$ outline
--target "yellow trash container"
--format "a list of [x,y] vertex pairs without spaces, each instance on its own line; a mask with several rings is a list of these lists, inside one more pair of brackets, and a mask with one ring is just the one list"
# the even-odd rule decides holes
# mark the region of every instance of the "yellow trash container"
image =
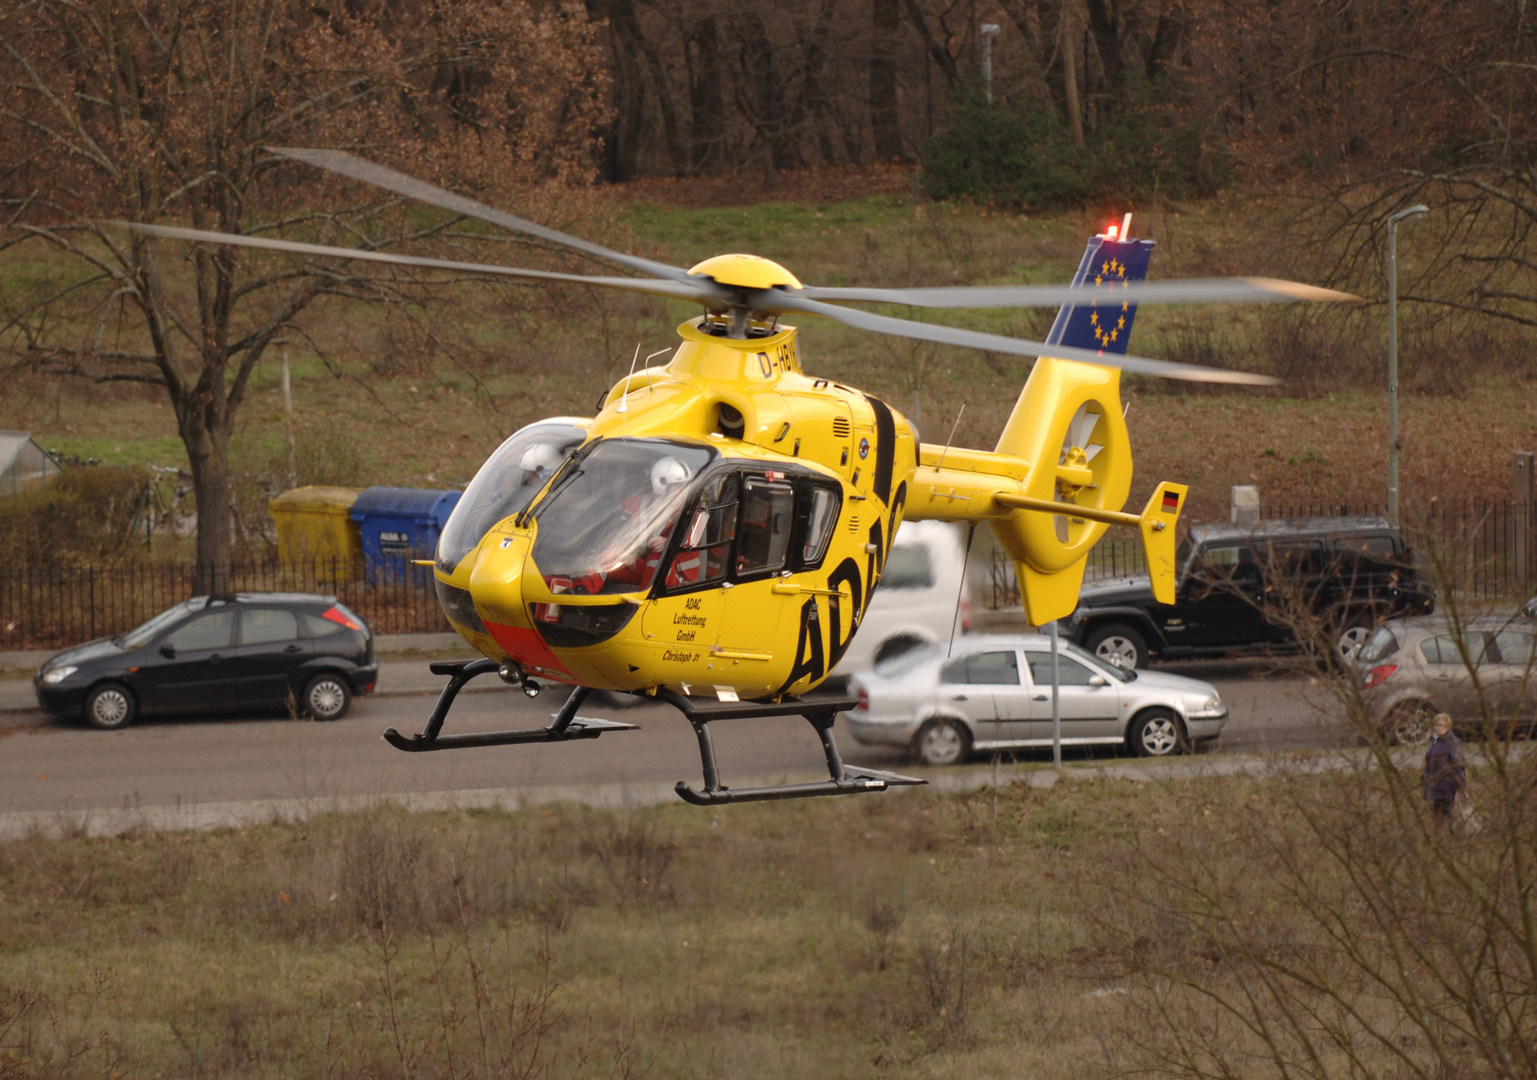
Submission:
[[269,512],[276,523],[280,561],[287,563],[308,563],[319,559],[347,561],[361,561],[362,549],[358,525],[350,519],[350,510],[363,489],[323,486],[306,486],[285,492],[269,501]]

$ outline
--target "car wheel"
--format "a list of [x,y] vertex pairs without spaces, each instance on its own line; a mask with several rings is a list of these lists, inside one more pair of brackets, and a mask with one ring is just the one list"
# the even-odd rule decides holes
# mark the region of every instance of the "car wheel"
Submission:
[[1113,624],[1095,630],[1087,639],[1085,647],[1099,658],[1127,670],[1146,667],[1148,662],[1148,650],[1144,637],[1134,629],[1122,624]]
[[925,724],[918,736],[915,744],[917,755],[924,764],[938,766],[956,764],[964,760],[970,750],[970,737],[964,727],[956,721],[938,718]]
[[1436,708],[1429,703],[1412,701],[1399,703],[1389,712],[1383,723],[1383,732],[1394,745],[1415,747],[1424,745],[1430,739]]
[[1157,709],[1144,712],[1133,720],[1129,740],[1136,755],[1140,757],[1164,757],[1178,752],[1184,747],[1185,737],[1178,718],[1167,710]]
[[317,676],[308,683],[304,691],[303,702],[305,710],[311,718],[317,721],[329,721],[339,719],[345,715],[350,707],[352,695],[351,689],[344,677],[330,673]]
[[1351,620],[1338,637],[1336,644],[1336,653],[1339,660],[1347,667],[1353,663],[1361,650],[1373,637],[1373,627],[1371,621],[1361,616]]
[[121,729],[131,724],[135,718],[137,710],[135,699],[127,687],[114,683],[106,683],[92,689],[86,698],[85,709],[85,718],[92,727],[105,730]]

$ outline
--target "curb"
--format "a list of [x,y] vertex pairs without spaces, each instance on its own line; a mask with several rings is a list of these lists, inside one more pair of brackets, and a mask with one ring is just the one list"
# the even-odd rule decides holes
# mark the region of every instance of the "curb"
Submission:
[[[0,812],[0,842],[32,835],[105,837],[131,832],[207,831],[281,822],[302,822],[323,814],[367,810],[391,804],[415,812],[497,808],[512,812],[552,802],[569,802],[601,809],[622,809],[674,804],[679,802],[672,783],[646,783],[448,790],[360,796],[341,796],[139,806],[116,809]],[[1059,773],[1048,767],[997,777],[984,767],[929,775],[929,790],[944,794],[961,794],[1018,786],[1047,790],[1062,782],[1087,782],[1112,779],[1141,783],[1167,782],[1214,776],[1263,777],[1276,774],[1319,773],[1369,766],[1360,752],[1325,751],[1316,754],[1234,755],[1230,758],[1069,766]],[[742,784],[777,784],[803,778],[796,774],[743,779]],[[884,794],[899,797],[922,788],[897,788]]]

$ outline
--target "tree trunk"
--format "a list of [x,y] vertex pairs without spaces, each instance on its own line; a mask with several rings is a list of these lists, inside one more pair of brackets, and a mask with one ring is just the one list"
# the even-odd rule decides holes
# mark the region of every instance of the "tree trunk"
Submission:
[[694,26],[687,46],[698,62],[693,67],[690,101],[692,111],[691,134],[691,163],[694,173],[702,173],[717,164],[723,153],[724,115],[725,108],[721,59],[721,41],[716,17],[708,14]]
[[1086,0],[1090,29],[1103,73],[1104,107],[1111,112],[1121,106],[1124,93],[1124,68],[1121,52],[1121,22],[1114,9],[1113,0]]
[[200,594],[212,594],[230,590],[233,556],[232,532],[229,521],[232,489],[229,450],[232,417],[227,416],[219,392],[202,393],[200,388],[191,401],[177,403],[180,433],[189,455],[197,512],[195,591]]
[[1073,144],[1080,147],[1084,145],[1084,132],[1077,66],[1077,58],[1080,46],[1081,34],[1077,24],[1074,0],[1064,0],[1060,23],[1060,30],[1064,100]]
[[876,158],[882,162],[903,158],[903,148],[899,123],[897,96],[896,39],[900,18],[899,0],[873,0],[873,15],[869,77],[869,105]]

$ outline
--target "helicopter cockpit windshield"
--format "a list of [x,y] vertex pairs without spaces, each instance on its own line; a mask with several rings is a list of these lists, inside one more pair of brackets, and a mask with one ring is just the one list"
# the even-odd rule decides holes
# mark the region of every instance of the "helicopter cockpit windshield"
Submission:
[[593,595],[640,592],[650,588],[685,501],[698,476],[717,454],[709,447],[657,439],[615,438],[598,443],[563,476],[534,512],[539,531],[531,554],[551,592]]
[[442,531],[437,550],[437,567],[449,575],[496,523],[525,509],[567,457],[586,437],[586,430],[572,423],[554,419],[526,426],[509,437],[482,466],[469,485]]

